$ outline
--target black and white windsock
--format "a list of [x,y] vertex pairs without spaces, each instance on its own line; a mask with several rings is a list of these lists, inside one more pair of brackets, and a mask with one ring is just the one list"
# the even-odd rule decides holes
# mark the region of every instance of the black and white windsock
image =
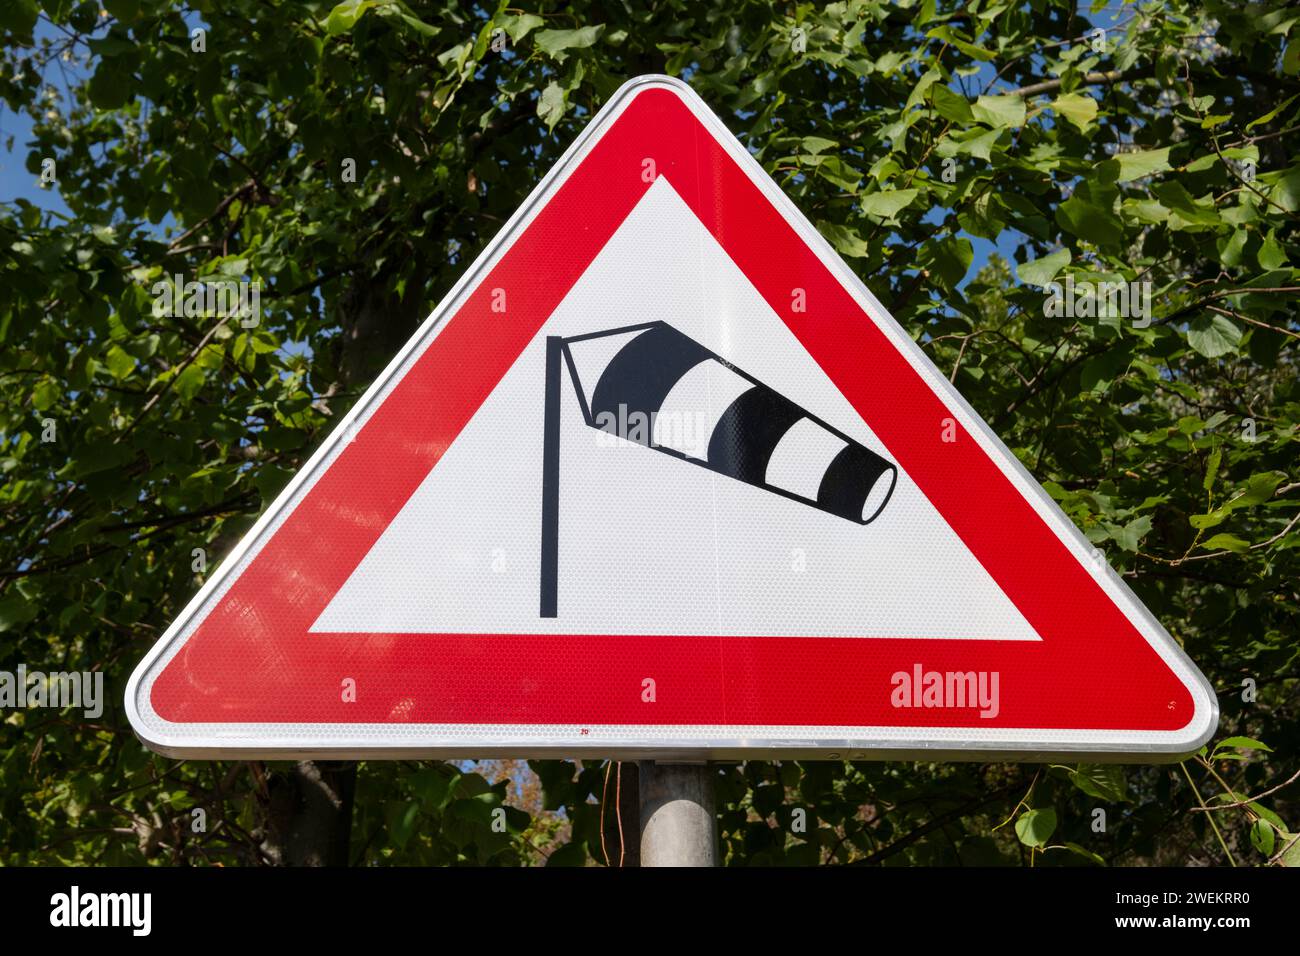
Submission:
[[566,338],[559,344],[582,403],[587,424],[822,511],[864,525],[878,516],[888,501],[897,480],[897,466],[842,433],[666,323],[654,323]]

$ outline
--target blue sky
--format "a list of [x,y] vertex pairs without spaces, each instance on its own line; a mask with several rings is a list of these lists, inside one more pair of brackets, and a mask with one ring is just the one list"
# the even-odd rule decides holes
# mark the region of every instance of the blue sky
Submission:
[[[32,138],[32,121],[26,114],[16,113],[0,100],[0,201],[11,202],[21,197],[40,207],[69,215],[69,211],[56,189],[45,189],[41,187],[36,176],[25,168],[29,142]],[[68,91],[64,81],[65,72],[57,69],[49,69],[44,79],[56,87],[66,99]],[[37,23],[35,34],[38,44],[42,38],[54,38],[60,35],[43,17]],[[74,83],[85,74],[74,63],[65,65],[67,79]]]

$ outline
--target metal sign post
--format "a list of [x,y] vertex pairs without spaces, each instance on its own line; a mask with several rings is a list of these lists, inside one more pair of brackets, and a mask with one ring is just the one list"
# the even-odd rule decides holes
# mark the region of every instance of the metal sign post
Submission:
[[710,764],[683,764],[645,761],[639,763],[640,809],[640,864],[644,867],[711,867],[720,864],[715,811],[715,786],[716,768]]

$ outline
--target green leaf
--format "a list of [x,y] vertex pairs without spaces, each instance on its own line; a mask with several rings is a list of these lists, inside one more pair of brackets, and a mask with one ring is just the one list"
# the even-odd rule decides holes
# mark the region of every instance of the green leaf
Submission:
[[1234,535],[1226,533],[1221,533],[1213,536],[1201,544],[1201,547],[1207,550],[1226,550],[1241,554],[1249,549],[1250,543]]
[[141,0],[103,0],[104,7],[112,16],[120,21],[127,22],[135,18],[138,14]]
[[534,30],[544,25],[544,19],[532,13],[523,13],[498,18],[497,22],[500,27],[505,30],[512,43],[518,43]]
[[1121,152],[1116,157],[1119,164],[1119,182],[1126,182],[1145,177],[1170,168],[1168,160],[1170,147],[1138,152]]
[[974,119],[971,107],[967,98],[941,84],[937,84],[932,87],[931,100],[937,113],[945,118],[961,124],[968,124]]
[[1071,253],[1067,247],[1026,263],[1017,266],[1017,275],[1024,282],[1030,285],[1045,287],[1071,260]]
[[219,94],[211,98],[210,103],[213,113],[220,127],[227,130],[233,129],[231,121],[231,110],[238,102],[235,97]]
[[[1281,472],[1269,472],[1255,475],[1248,480],[1244,489],[1228,501],[1208,514],[1191,515],[1188,520],[1192,527],[1202,530],[1220,525],[1233,511],[1243,507],[1252,507],[1267,501],[1273,494],[1278,485],[1286,478]],[[1218,535],[1203,546],[1208,547],[1217,542],[1219,546],[1233,551],[1249,544],[1231,535]]]
[[[1222,454],[1222,447],[1216,446],[1211,452],[1207,462],[1205,475],[1203,479],[1203,490],[1209,491],[1213,485],[1215,479],[1221,462]],[[1207,424],[1207,428],[1214,427]]]
[[816,166],[818,175],[847,192],[855,193],[862,176],[855,169],[838,156],[821,157]]
[[556,30],[544,30],[537,33],[534,38],[535,45],[552,58],[563,61],[568,51],[588,48],[597,43],[606,28],[603,24],[574,29]]
[[1282,268],[1288,260],[1284,248],[1277,240],[1274,233],[1270,232],[1262,243],[1257,255],[1257,259],[1261,267],[1269,271]]
[[452,792],[452,787],[459,778],[459,774],[446,772],[435,767],[430,767],[418,771],[411,776],[411,785],[414,792],[429,810],[440,810],[447,802]]
[[538,101],[537,114],[547,126],[548,131],[553,130],[563,117],[566,109],[566,103],[567,93],[553,80],[542,93]]
[[1211,198],[1207,197],[1203,200],[1194,200],[1182,184],[1175,180],[1154,183],[1150,188],[1168,212],[1163,221],[1168,228],[1175,230],[1220,226],[1223,221]]
[[136,50],[136,44],[120,36],[115,36],[111,34],[100,38],[89,40],[87,44],[91,51],[102,58],[109,58]]
[[1265,114],[1246,124],[1245,129],[1249,130],[1256,126],[1270,122],[1300,96],[1300,94],[1295,94],[1288,98],[1279,105]]
[[133,79],[129,70],[113,60],[101,62],[86,88],[91,104],[102,110],[110,110],[122,107],[131,97]]
[[1242,254],[1248,238],[1247,230],[1237,229],[1230,235],[1219,240],[1216,244],[1220,260],[1225,267],[1236,268],[1241,264]]
[[1227,518],[1227,512],[1221,508],[1208,513],[1190,515],[1188,519],[1190,526],[1198,530],[1206,530],[1222,523]]
[[1052,104],[1053,110],[1068,120],[1075,126],[1082,131],[1092,124],[1098,112],[1097,102],[1092,97],[1078,93],[1070,93],[1057,96]]
[[0,6],[0,29],[9,31],[18,36],[30,36],[39,16],[40,8],[37,0],[5,0]]
[[0,598],[0,633],[6,632],[27,623],[35,618],[39,612],[37,605],[29,601],[20,594],[14,593]]
[[801,146],[804,151],[809,154],[815,156],[827,150],[838,146],[838,142],[815,136],[806,136],[801,139]]
[[932,66],[913,84],[905,105],[907,110],[918,104],[926,101],[930,88],[936,84],[942,77],[942,73],[937,68]]
[[[1251,801],[1247,804],[1251,810],[1259,814],[1262,819],[1271,824],[1279,831],[1285,830],[1285,824],[1279,815],[1258,802]],[[1233,792],[1231,802],[1247,802],[1246,795]]]
[[494,792],[488,791],[471,797],[454,800],[448,807],[448,814],[457,817],[481,827],[487,828],[491,826],[493,809],[499,804],[499,798]]
[[43,378],[33,389],[31,402],[34,409],[38,411],[46,411],[55,405],[62,393],[58,383],[50,378]]
[[1056,216],[1058,223],[1070,232],[1084,239],[1104,245],[1115,245],[1123,238],[1123,225],[1108,208],[1104,208],[1089,201],[1077,193],[1058,206]]
[[1024,126],[1026,115],[1024,100],[1019,95],[1001,95],[999,96],[980,96],[971,109],[975,119],[995,129]]
[[184,369],[176,379],[173,389],[181,399],[188,402],[194,398],[201,390],[205,383],[205,377],[204,370],[195,362]]
[[104,365],[114,379],[120,381],[130,375],[136,365],[136,359],[114,343],[109,348],[104,356]]
[[1018,817],[1015,824],[1016,835],[1022,844],[1032,847],[1041,847],[1046,845],[1057,825],[1057,815],[1053,808],[1027,810]]
[[947,236],[937,242],[926,242],[918,252],[915,263],[926,270],[941,289],[951,291],[964,279],[974,258],[974,250],[970,240],[963,236]]
[[1002,134],[1002,130],[986,130],[980,127],[974,127],[955,136],[951,136],[941,142],[939,150],[941,155],[952,154],[968,154],[987,162],[991,156],[991,151]]
[[1242,336],[1240,329],[1232,322],[1225,317],[1214,314],[1203,314],[1190,321],[1187,333],[1188,344],[1196,351],[1208,358],[1215,358],[1235,351],[1240,343]]
[[1275,471],[1256,473],[1247,479],[1246,487],[1241,494],[1233,498],[1230,504],[1234,507],[1244,506],[1249,507],[1264,503],[1272,497],[1277,488],[1287,478],[1284,473]]
[[1110,538],[1116,541],[1124,550],[1135,553],[1139,550],[1141,541],[1152,529],[1152,519],[1150,515],[1143,515],[1130,521],[1123,526],[1107,525]]
[[1071,852],[1101,866],[1107,866],[1106,862],[1104,858],[1098,854],[1074,842],[1067,841],[1060,845]]
[[1300,170],[1293,170],[1280,177],[1268,187],[1267,193],[1270,200],[1289,212],[1300,210]]
[[1279,835],[1285,848],[1280,859],[1282,865],[1288,867],[1300,867],[1300,839],[1297,839],[1297,834],[1281,831]]
[[894,51],[883,53],[874,63],[874,67],[877,72],[886,76],[895,71],[904,60],[905,54]]
[[818,227],[819,231],[831,244],[835,249],[843,255],[851,257],[866,257],[869,252],[869,246],[857,231],[846,226],[833,223],[821,223]]
[[1103,765],[1081,764],[1070,772],[1071,781],[1078,789],[1091,796],[1108,801],[1120,802],[1127,800],[1127,778],[1123,766],[1113,764]]
[[1253,846],[1264,856],[1269,857],[1274,853],[1276,833],[1273,825],[1262,819],[1257,819],[1252,825],[1250,831],[1250,839]]
[[1259,750],[1272,753],[1272,748],[1260,741],[1246,736],[1235,736],[1224,739],[1216,744],[1210,759],[1212,760],[1219,759],[1221,751],[1234,749]]
[[395,19],[414,32],[426,38],[432,38],[439,35],[440,29],[425,22],[408,12],[404,4],[397,2],[390,3],[382,2],[376,4],[376,14],[391,19]]
[[222,261],[218,267],[218,274],[229,277],[242,277],[248,273],[249,261],[247,258],[234,258]]
[[324,27],[327,35],[334,36],[349,32],[366,12],[374,7],[382,5],[380,0],[344,0],[335,6],[325,18]]
[[975,60],[987,61],[995,59],[997,54],[961,38],[949,25],[945,24],[928,32],[928,36],[946,41],[949,44]]
[[420,804],[415,801],[401,803],[390,803],[386,813],[389,837],[400,848],[404,848],[414,833],[419,820]]
[[567,867],[583,867],[588,859],[583,845],[575,841],[564,845],[551,852],[547,859],[546,866]]
[[274,353],[281,347],[273,336],[263,331],[258,331],[253,336],[250,343],[254,352],[259,355]]
[[1213,414],[1204,422],[1204,429],[1208,431],[1216,429],[1220,425],[1227,421],[1232,417],[1229,413],[1222,411],[1218,411]]
[[901,210],[909,205],[918,195],[918,189],[892,190],[871,194],[861,199],[861,211],[865,214],[879,219],[892,220]]
[[1300,39],[1296,39],[1288,42],[1282,58],[1282,70],[1284,74],[1293,76],[1300,73]]

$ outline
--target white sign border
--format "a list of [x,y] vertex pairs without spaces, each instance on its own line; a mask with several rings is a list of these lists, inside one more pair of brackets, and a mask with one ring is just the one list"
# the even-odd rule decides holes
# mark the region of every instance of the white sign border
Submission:
[[[788,759],[1016,760],[1029,762],[1086,757],[1097,762],[1170,762],[1199,749],[1214,735],[1220,710],[1212,686],[1112,568],[1092,562],[1093,546],[829,245],[729,130],[686,83],[673,77],[649,75],[632,79],[620,87],[441,302],[194,597],[133,672],[125,692],[126,711],[134,732],[151,749],[168,757],[226,759],[436,759],[541,757],[692,760],[730,760],[770,756]],[[1041,517],[1120,608],[1189,691],[1195,704],[1192,721],[1177,731],[1069,730],[919,727],[734,726],[725,737],[713,736],[718,727],[663,725],[546,725],[529,734],[519,725],[380,724],[180,723],[165,721],[149,702],[153,682],[222,595],[439,332],[444,319],[451,317],[637,94],[649,88],[667,89],[679,97],[895,345]]]

